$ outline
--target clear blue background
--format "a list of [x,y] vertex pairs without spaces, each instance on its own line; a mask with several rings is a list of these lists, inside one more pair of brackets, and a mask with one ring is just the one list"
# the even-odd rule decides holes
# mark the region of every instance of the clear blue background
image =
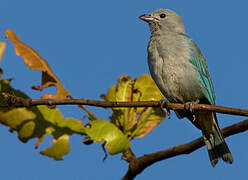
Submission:
[[[247,108],[247,94],[248,40],[247,1],[223,1],[170,0],[117,1],[113,0],[105,1],[81,1],[77,0],[65,1],[1,0],[0,9],[0,26],[1,40],[4,41],[4,29],[13,29],[23,41],[34,48],[45,58],[64,85],[74,97],[81,98],[100,99],[99,95],[107,92],[108,88],[115,83],[120,75],[127,74],[134,78],[148,72],[146,49],[149,37],[149,29],[147,24],[139,20],[138,16],[145,13],[149,13],[159,8],[169,8],[174,10],[183,17],[187,32],[196,42],[206,57],[214,85],[218,105]],[[81,143],[81,137],[75,135],[70,139],[71,151],[62,161],[55,161],[39,154],[38,150],[34,150],[35,139],[23,144],[17,138],[16,133],[8,133],[8,128],[1,125],[0,130],[1,147],[0,152],[0,179],[20,180],[67,179],[78,180],[111,179],[116,180],[121,178],[127,170],[127,163],[121,159],[120,155],[111,156],[103,163],[104,154],[99,143],[87,147]],[[144,171],[141,175],[137,176],[136,180],[165,179],[243,179],[247,178],[248,147],[247,138],[247,132],[226,139],[234,158],[234,164],[230,165],[220,161],[216,168],[211,167],[205,146],[189,155],[183,155],[157,163]],[[141,139],[135,139],[132,143],[133,150],[137,156],[150,153],[193,140],[202,134],[186,120],[178,120],[173,113],[172,119],[164,121],[150,134]],[[31,71],[25,66],[22,59],[14,54],[13,45],[8,42],[6,52],[1,63],[5,78],[13,78],[12,85],[16,88],[28,93],[33,98],[39,98],[43,93],[31,90],[31,86],[39,85],[41,72],[37,71]],[[217,114],[221,127],[241,121],[244,117]],[[66,117],[71,116],[81,119],[85,114],[79,108],[68,107],[60,107]],[[111,110],[91,107],[90,109],[100,118],[105,119],[111,114]],[[47,142],[42,144],[39,150],[46,148],[51,143],[49,138],[45,138]],[[55,91],[55,88],[50,88],[44,92]]]

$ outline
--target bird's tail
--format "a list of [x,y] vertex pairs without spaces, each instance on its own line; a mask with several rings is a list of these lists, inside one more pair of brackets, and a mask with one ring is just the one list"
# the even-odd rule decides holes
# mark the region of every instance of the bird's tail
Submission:
[[222,160],[231,164],[233,161],[233,159],[229,149],[225,141],[218,125],[216,114],[212,112],[198,112],[196,116],[197,119],[201,128],[204,140],[207,147],[210,160],[213,167],[217,164],[219,158],[222,158]]

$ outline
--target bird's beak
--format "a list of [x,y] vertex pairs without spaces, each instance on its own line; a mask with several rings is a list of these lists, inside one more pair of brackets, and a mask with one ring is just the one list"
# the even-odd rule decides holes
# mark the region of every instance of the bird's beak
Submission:
[[144,21],[149,22],[154,21],[154,17],[151,16],[151,14],[144,14],[140,16],[139,15],[139,19],[143,20]]

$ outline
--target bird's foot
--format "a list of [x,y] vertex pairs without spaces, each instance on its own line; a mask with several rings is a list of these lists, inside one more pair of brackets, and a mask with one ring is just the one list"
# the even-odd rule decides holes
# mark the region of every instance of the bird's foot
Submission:
[[171,109],[167,108],[166,104],[165,106],[166,102],[165,100],[160,100],[160,107],[162,111],[165,111],[169,119],[171,118],[171,115],[170,110]]
[[185,110],[191,112],[189,113],[193,113],[194,107],[194,105],[199,103],[199,100],[198,100],[194,102],[187,102],[184,104],[184,108]]
[[199,100],[198,100],[194,102],[187,102],[184,104],[184,108],[185,110],[190,112],[192,114],[193,118],[192,122],[193,120],[193,123],[196,119],[195,115],[194,114],[194,105],[199,103]]

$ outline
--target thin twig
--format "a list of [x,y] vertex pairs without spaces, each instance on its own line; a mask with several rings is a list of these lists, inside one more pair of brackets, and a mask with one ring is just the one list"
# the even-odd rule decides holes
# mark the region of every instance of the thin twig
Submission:
[[90,117],[90,119],[93,118],[94,119],[98,119],[94,114],[82,105],[78,105],[78,107],[85,111]]

